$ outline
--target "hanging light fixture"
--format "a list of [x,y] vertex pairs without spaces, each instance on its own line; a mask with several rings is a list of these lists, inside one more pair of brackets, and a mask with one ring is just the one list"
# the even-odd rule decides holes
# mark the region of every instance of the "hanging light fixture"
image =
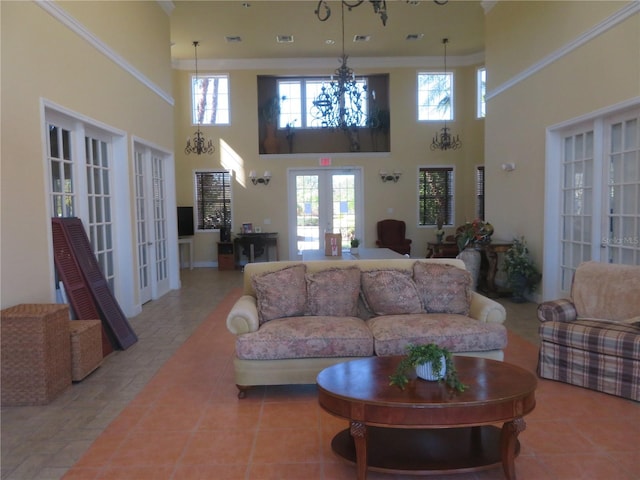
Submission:
[[[458,135],[453,136],[450,132],[445,119],[444,123],[444,127],[440,130],[440,134],[436,133],[433,139],[430,147],[431,151],[440,150],[445,151],[450,149],[455,150],[461,148],[462,144]],[[442,42],[444,47],[444,71],[446,76],[447,70],[447,52],[446,47],[448,43],[448,38],[443,38]]]
[[[215,149],[211,140],[206,140],[200,129],[204,112],[204,108],[205,102],[203,101],[197,105],[197,116],[198,122],[197,130],[194,134],[193,139],[188,138],[185,150],[185,154],[189,154],[194,153],[198,155],[205,154],[214,154]],[[197,49],[199,42],[193,40],[193,44],[195,52],[195,60],[196,84],[198,84],[199,77],[198,76],[198,66]]]
[[344,12],[345,2],[342,2],[342,54],[340,67],[334,71],[329,84],[323,84],[320,93],[313,102],[311,112],[314,117],[321,121],[322,127],[335,128],[345,130],[365,125],[366,114],[363,108],[363,102],[366,98],[366,84],[358,84],[354,71],[346,65],[348,57],[345,52],[345,41]]

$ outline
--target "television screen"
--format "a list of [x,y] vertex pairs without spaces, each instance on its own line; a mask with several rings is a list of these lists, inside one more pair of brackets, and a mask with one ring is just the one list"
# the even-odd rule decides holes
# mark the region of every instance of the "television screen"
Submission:
[[189,236],[194,236],[194,220],[193,207],[177,207],[178,231],[178,237]]

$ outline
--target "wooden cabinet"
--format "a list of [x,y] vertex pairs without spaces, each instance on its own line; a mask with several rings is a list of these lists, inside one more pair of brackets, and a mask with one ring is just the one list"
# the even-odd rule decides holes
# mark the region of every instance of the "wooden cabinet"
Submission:
[[218,270],[235,270],[235,261],[234,246],[233,242],[218,242]]

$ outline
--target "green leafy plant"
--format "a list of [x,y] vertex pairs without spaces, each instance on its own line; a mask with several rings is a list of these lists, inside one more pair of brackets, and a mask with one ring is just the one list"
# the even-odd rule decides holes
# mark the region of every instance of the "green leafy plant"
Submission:
[[350,242],[351,249],[352,248],[358,248],[360,243],[360,240],[357,238],[352,238]]
[[395,372],[389,377],[390,381],[390,385],[394,385],[404,390],[409,381],[408,375],[417,366],[424,363],[431,362],[432,370],[436,378],[441,371],[443,358],[446,366],[446,372],[444,378],[438,381],[444,381],[448,386],[457,391],[462,392],[468,387],[459,380],[455,366],[452,359],[452,355],[446,348],[440,347],[433,343],[428,344],[416,345],[411,344],[406,347],[407,355],[400,362],[397,367]]
[[278,124],[279,117],[281,110],[280,103],[286,100],[286,96],[278,97],[277,95],[272,97],[263,104],[260,109],[260,115],[264,122],[274,124]]
[[535,265],[530,258],[528,249],[524,237],[513,239],[513,245],[506,251],[504,259],[503,268],[507,276],[507,281],[510,286],[520,288],[522,285],[527,291],[532,291],[541,279],[541,275]]

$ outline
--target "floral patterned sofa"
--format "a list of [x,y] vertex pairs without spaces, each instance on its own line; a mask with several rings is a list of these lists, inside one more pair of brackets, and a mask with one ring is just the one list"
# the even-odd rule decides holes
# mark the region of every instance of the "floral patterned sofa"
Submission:
[[300,262],[292,261],[267,262],[246,264],[244,272],[244,294],[232,308],[227,318],[227,327],[236,337],[234,368],[240,398],[244,397],[249,387],[258,385],[313,384],[321,370],[331,365],[358,357],[403,354],[409,343],[434,343],[447,348],[455,354],[484,357],[502,360],[508,337],[503,323],[507,315],[500,304],[471,290],[471,278],[462,261],[455,259],[418,259],[403,258],[390,260],[336,260]]
[[544,302],[538,306],[538,317],[541,322],[539,329],[541,344],[539,353],[538,372],[541,377],[559,381],[635,400],[640,402],[640,266],[619,265],[589,261],[582,263],[576,270],[573,280],[570,298]]

